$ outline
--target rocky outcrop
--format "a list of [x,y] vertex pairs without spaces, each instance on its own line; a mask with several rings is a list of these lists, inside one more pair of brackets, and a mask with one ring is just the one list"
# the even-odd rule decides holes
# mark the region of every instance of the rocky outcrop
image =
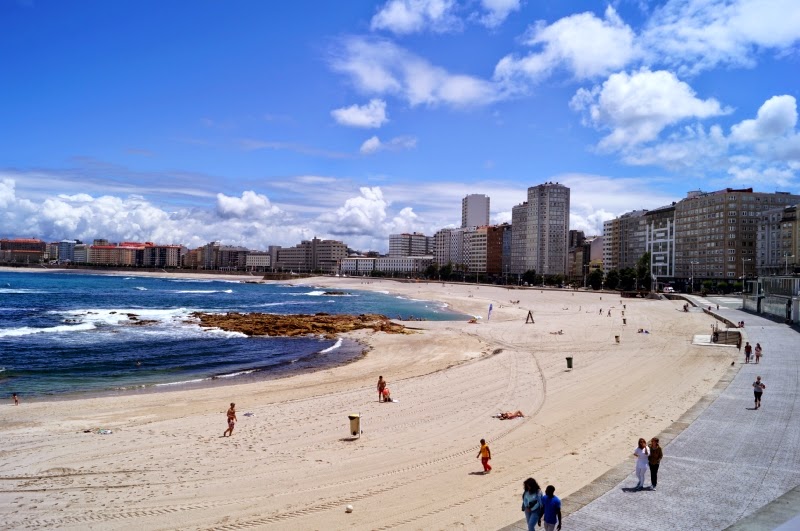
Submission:
[[219,328],[223,330],[239,332],[249,336],[282,336],[286,337],[312,335],[322,335],[328,337],[334,337],[338,334],[363,329],[369,329],[389,333],[412,333],[403,326],[393,323],[386,316],[375,314],[347,315],[331,315],[326,313],[285,315],[254,313],[243,314],[239,313],[214,314],[201,312],[196,312],[191,315],[199,320],[201,326]]

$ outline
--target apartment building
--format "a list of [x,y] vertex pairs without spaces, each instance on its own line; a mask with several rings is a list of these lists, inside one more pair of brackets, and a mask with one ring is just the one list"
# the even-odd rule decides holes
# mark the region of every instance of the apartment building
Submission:
[[756,193],[752,188],[740,189],[728,188],[713,192],[693,191],[675,205],[675,277],[688,278],[693,275],[695,279],[731,280],[756,274],[757,258],[756,247],[759,221],[764,212],[781,208],[800,202],[800,196],[783,192],[769,193]]
[[486,237],[486,273],[490,275],[498,275],[507,273],[510,265],[511,235],[511,225],[505,222],[504,224],[486,227],[487,232]]
[[487,272],[487,244],[488,226],[479,227],[465,230],[464,235],[464,272],[467,274],[472,273],[474,274]]
[[461,228],[485,226],[489,225],[490,209],[490,198],[482,194],[470,194],[462,199],[462,219]]
[[270,255],[269,252],[259,251],[252,251],[247,254],[245,261],[245,266],[248,271],[258,271],[263,272],[269,270],[271,265]]
[[764,211],[760,217],[757,230],[756,259],[756,271],[759,276],[778,275],[787,275],[793,272],[798,261],[798,245],[800,241],[800,225],[797,218],[797,204],[792,206]]
[[527,201],[512,208],[512,242],[511,259],[512,273],[522,273],[532,269],[538,273],[547,275],[566,274],[567,270],[570,199],[570,189],[558,183],[548,182],[528,189]]
[[389,256],[375,258],[375,269],[384,273],[413,274],[419,274],[424,273],[427,268],[433,263],[433,256],[409,256],[405,257]]
[[434,235],[434,260],[440,266],[444,266],[450,263],[454,265],[459,264],[463,264],[465,260],[464,255],[464,237],[465,229],[461,228],[447,228],[437,231]]
[[664,280],[675,277],[675,202],[673,204],[648,211],[645,215],[645,250],[651,254],[651,276],[656,279]]
[[181,245],[158,245],[151,242],[146,242],[142,252],[142,260],[141,265],[153,268],[173,268],[180,267],[181,263],[181,255],[184,249]]
[[277,267],[284,270],[298,272],[311,272],[320,271],[324,273],[338,273],[340,261],[347,258],[347,247],[343,242],[332,240],[321,240],[315,237],[311,240],[305,240],[296,246],[288,248],[282,248],[277,251]]
[[41,262],[47,250],[47,243],[41,240],[30,238],[16,238],[14,239],[0,239],[0,259],[7,262],[24,263],[37,263]]
[[342,259],[340,263],[340,273],[351,276],[364,276],[371,275],[376,269],[376,257],[350,256]]
[[57,243],[57,259],[62,262],[74,262],[75,260],[74,254],[75,250],[75,245],[78,243],[74,240],[62,240]]
[[433,238],[420,233],[406,233],[390,235],[388,256],[428,256],[433,255],[433,248],[434,242]]
[[622,215],[615,219],[604,222],[603,243],[604,247],[603,256],[603,268],[605,275],[612,270],[618,270],[635,267],[637,262],[646,251],[646,210],[636,210]]

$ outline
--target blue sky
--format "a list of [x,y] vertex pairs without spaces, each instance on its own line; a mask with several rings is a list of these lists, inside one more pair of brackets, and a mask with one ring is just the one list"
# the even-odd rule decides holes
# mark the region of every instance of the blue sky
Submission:
[[258,248],[291,244],[315,236],[341,239],[354,248],[386,250],[390,233],[416,230],[427,233],[460,223],[460,199],[470,192],[490,195],[492,222],[510,221],[511,206],[524,201],[527,187],[552,180],[572,187],[571,227],[598,234],[603,221],[632,209],[651,208],[682,198],[688,190],[740,187],[800,193],[800,132],[796,120],[800,86],[800,3],[795,0],[636,0],[611,2],[508,0],[394,0],[374,2],[79,1],[0,0],[0,95],[0,236],[158,241],[196,246],[212,240]]

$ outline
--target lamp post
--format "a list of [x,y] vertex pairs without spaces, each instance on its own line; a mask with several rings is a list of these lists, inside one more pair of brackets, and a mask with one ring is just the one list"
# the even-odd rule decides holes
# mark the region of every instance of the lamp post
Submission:
[[694,267],[695,265],[699,265],[699,261],[690,261],[691,271],[691,275],[690,282],[691,290],[690,288],[691,293],[694,293]]
[[784,256],[785,258],[785,275],[788,275],[788,258],[794,258],[794,255],[789,255],[786,251]]
[[751,259],[742,257],[742,276],[743,282],[746,277],[745,268],[745,263],[751,261]]
[[587,280],[588,276],[587,273],[589,266],[589,264],[583,264],[583,269],[584,285],[584,289],[588,288],[587,287]]

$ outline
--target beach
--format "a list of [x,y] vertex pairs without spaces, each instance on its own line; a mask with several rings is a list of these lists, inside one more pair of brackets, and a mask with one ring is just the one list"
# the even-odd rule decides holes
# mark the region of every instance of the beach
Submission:
[[[542,485],[553,484],[562,499],[629,457],[639,437],[650,438],[666,428],[714,386],[735,357],[735,349],[692,346],[692,336],[707,333],[714,319],[702,313],[681,311],[682,301],[623,299],[609,293],[540,289],[510,289],[469,284],[413,283],[322,277],[297,282],[339,289],[378,290],[417,299],[442,301],[476,320],[405,322],[415,333],[401,336],[361,330],[346,336],[365,344],[367,355],[345,366],[268,381],[159,393],[26,402],[14,407],[9,399],[0,408],[2,446],[0,507],[8,528],[107,529],[495,529],[519,520],[522,480],[533,475]],[[481,437],[491,446],[493,471],[485,476],[476,455]],[[233,436],[222,438],[228,403],[235,402],[238,420]],[[397,403],[378,403],[375,385],[382,374]],[[352,412],[361,414],[363,435],[356,440],[349,436],[348,417]],[[499,420],[492,415],[519,408],[527,415],[523,419]],[[566,356],[574,357],[574,370],[566,370]],[[535,322],[526,324],[529,310]]]

